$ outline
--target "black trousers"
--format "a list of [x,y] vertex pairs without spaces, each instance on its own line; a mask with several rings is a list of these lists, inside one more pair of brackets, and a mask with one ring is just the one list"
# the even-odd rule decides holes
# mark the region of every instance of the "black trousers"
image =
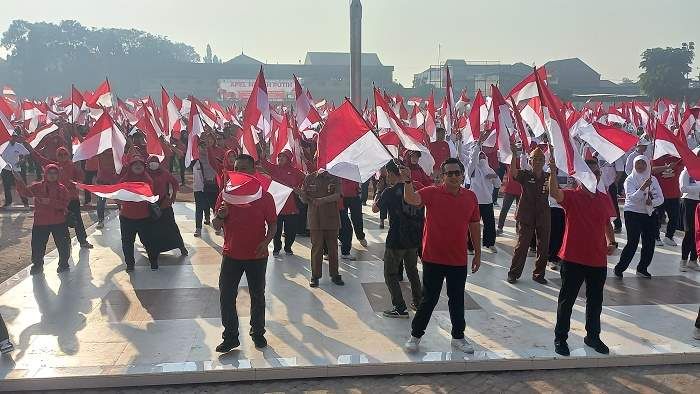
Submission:
[[619,194],[617,185],[614,181],[608,188],[608,193],[611,198],[612,202],[614,208],[616,213],[616,217],[613,222],[614,228],[618,229],[622,227],[622,221],[620,215],[618,196]]
[[209,221],[211,212],[215,209],[215,205],[217,196],[216,193],[211,192],[199,191],[194,191],[195,205],[195,224],[197,229],[202,229],[202,222],[203,218],[206,218],[206,221]]
[[369,187],[371,180],[371,179],[364,182],[361,186],[361,196],[360,194],[361,199],[361,203],[362,205],[366,205],[368,199]]
[[50,235],[53,236],[54,242],[59,254],[59,267],[66,267],[70,258],[71,252],[70,243],[71,245],[70,237],[66,223],[45,225],[35,225],[32,227],[31,250],[31,261],[34,266],[43,266],[47,243]]
[[518,203],[519,196],[507,193],[505,193],[503,199],[501,206],[501,210],[499,216],[498,224],[498,228],[501,229],[504,227],[507,216],[510,209],[513,203],[514,202]]
[[139,219],[130,219],[120,215],[120,226],[122,246],[122,250],[127,267],[131,267],[135,266],[134,245],[137,234],[146,251],[151,264],[157,263],[158,257],[158,253],[153,249],[150,237],[152,227],[149,222],[151,218]]
[[482,244],[486,247],[490,247],[495,245],[496,237],[496,229],[494,213],[493,204],[479,204],[479,209],[481,217],[483,223],[483,227]]
[[308,205],[304,203],[297,199],[297,205],[299,209],[299,218],[297,229],[297,235],[305,236],[309,236],[310,232],[308,228],[308,222],[307,224],[308,218]]
[[589,338],[594,339],[599,337],[601,330],[600,316],[602,311],[603,291],[607,273],[607,267],[594,267],[563,261],[560,270],[562,283],[558,299],[557,316],[555,331],[555,341],[566,341],[569,333],[572,310],[582,284],[586,283],[586,331]]
[[75,225],[75,231],[76,237],[81,244],[87,242],[87,236],[83,221],[81,214],[80,202],[79,199],[72,199],[68,204],[68,209],[69,213],[73,216]]
[[700,308],[698,312],[698,317],[696,319],[695,326],[696,328],[700,328]]
[[282,248],[282,239],[281,241],[283,230],[285,235],[284,248],[285,252],[292,252],[292,246],[296,238],[298,223],[298,214],[284,215],[279,214],[277,221],[277,229],[273,239],[273,250],[278,253]]
[[[88,185],[92,185],[97,173],[96,171],[85,171],[84,174],[84,183]],[[86,190],[84,192],[84,203],[88,205],[91,201],[92,195],[93,194]]]
[[669,199],[665,199],[662,205],[657,208],[657,214],[656,238],[659,239],[660,237],[661,219],[665,212],[668,216],[668,220],[666,226],[665,236],[669,238],[673,238],[675,232],[679,227],[680,203],[680,198],[671,198]]
[[[5,203],[7,206],[13,203],[12,189],[15,185],[15,180],[13,175],[10,170],[1,170],[0,174],[3,184]],[[20,166],[20,175],[26,185],[26,171],[25,166]],[[28,199],[20,196],[23,204],[28,204]]]
[[417,248],[399,249],[386,248],[384,255],[384,278],[392,300],[392,304],[398,311],[406,311],[406,304],[401,289],[400,284],[403,274],[403,267],[404,267],[411,286],[412,301],[416,306],[419,305],[421,298],[421,287],[420,276],[417,267]]
[[681,260],[696,260],[698,259],[695,241],[695,211],[699,201],[685,198],[681,202],[681,208],[683,215],[683,221],[684,235],[681,247]]
[[559,262],[560,260],[558,254],[562,244],[565,227],[565,213],[564,209],[551,207],[550,210],[551,220],[549,246],[549,262]]
[[[357,239],[361,240],[365,239],[365,234],[363,230],[362,205],[360,196],[348,197],[344,198],[344,208],[340,212],[341,227],[340,229],[338,238],[341,244],[341,254],[345,255],[349,254],[352,246],[352,239],[353,229]],[[350,215],[348,217],[348,210]]]
[[[500,180],[502,181],[505,174],[507,170],[507,168],[503,163],[499,163],[499,166],[495,171]],[[498,198],[500,188],[494,188],[492,198],[493,196],[493,202],[496,203]]]
[[443,281],[446,282],[449,312],[452,326],[451,332],[453,339],[459,339],[464,338],[464,332],[466,325],[464,314],[464,296],[467,273],[467,266],[450,266],[423,261],[423,276],[422,297],[416,313],[412,322],[412,336],[419,338],[423,336],[428,323],[440,297]]
[[243,275],[246,275],[250,300],[250,336],[261,336],[265,334],[265,279],[267,260],[266,258],[254,260],[236,260],[223,256],[219,280],[221,318],[224,329],[222,339],[237,339],[239,335],[239,322],[236,303],[239,285]]
[[0,342],[2,342],[6,340],[9,340],[9,334],[7,328],[3,319],[1,315],[0,316]]
[[636,252],[641,237],[642,245],[640,261],[637,267],[637,271],[646,271],[651,263],[654,254],[656,233],[658,222],[655,213],[650,216],[646,214],[626,211],[624,213],[625,225],[627,232],[627,243],[621,253],[619,261],[615,268],[618,272],[622,272],[628,268]]

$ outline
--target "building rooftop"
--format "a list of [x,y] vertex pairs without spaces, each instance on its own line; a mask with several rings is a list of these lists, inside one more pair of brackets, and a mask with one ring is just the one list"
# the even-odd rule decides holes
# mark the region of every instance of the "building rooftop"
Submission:
[[[350,66],[350,53],[344,52],[308,52],[305,59],[304,64],[309,65],[341,66]],[[361,66],[383,66],[376,53],[362,53],[361,60]]]
[[227,61],[226,64],[251,64],[260,65],[264,63],[262,62],[247,55],[246,55],[242,52],[241,54]]

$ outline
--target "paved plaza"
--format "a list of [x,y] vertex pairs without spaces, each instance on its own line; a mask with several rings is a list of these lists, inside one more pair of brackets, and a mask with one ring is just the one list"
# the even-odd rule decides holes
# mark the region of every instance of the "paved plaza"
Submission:
[[[222,239],[207,227],[200,238],[193,237],[193,203],[175,204],[177,219],[191,255],[181,258],[178,252],[161,256],[159,272],[151,272],[145,255],[137,259],[137,270],[129,276],[123,269],[118,219],[112,211],[104,229],[94,231],[89,239],[96,247],[92,250],[80,250],[75,242],[71,273],[56,275],[56,255],[49,254],[45,274],[29,278],[27,268],[0,286],[0,309],[18,350],[0,361],[0,390],[51,389],[371,375],[572,368],[700,363],[700,342],[691,337],[700,298],[700,272],[678,272],[679,248],[658,247],[651,267],[652,281],[634,276],[634,262],[623,281],[609,276],[605,289],[602,339],[611,347],[611,356],[602,356],[583,346],[584,299],[575,305],[570,340],[572,358],[562,358],[553,352],[553,334],[559,274],[548,269],[548,286],[534,283],[527,274],[514,286],[505,281],[514,242],[514,223],[510,220],[504,236],[498,238],[498,254],[483,253],[481,270],[468,278],[466,297],[467,336],[476,344],[476,354],[468,355],[451,351],[446,297],[439,302],[418,354],[407,354],[402,347],[409,335],[410,320],[383,318],[380,312],[391,305],[384,281],[382,259],[385,230],[379,230],[377,215],[364,211],[368,248],[354,244],[357,261],[340,263],[345,287],[334,286],[326,275],[317,290],[308,288],[310,247],[309,238],[300,238],[294,249],[295,255],[269,260],[267,274],[267,349],[256,350],[247,334],[249,298],[243,281],[238,304],[241,317],[241,349],[222,356],[213,351],[221,339],[218,293],[218,278]],[[531,268],[533,258],[528,258],[527,270]],[[613,266],[618,257],[608,259]],[[624,246],[624,236],[617,240]]]

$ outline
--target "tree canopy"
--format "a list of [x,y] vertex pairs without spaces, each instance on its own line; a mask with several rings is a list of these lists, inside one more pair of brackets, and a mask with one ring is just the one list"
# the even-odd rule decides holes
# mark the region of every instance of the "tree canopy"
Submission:
[[639,67],[645,71],[640,76],[640,85],[645,93],[654,98],[666,97],[674,99],[681,99],[688,86],[688,75],[691,71],[691,64],[694,58],[694,45],[691,43],[690,45],[686,44],[679,48],[668,47],[666,48],[653,48],[645,50],[642,54],[642,59]]
[[61,84],[62,91],[66,91],[65,83],[70,82],[89,84],[120,71],[132,70],[137,65],[146,69],[173,62],[199,62],[200,57],[193,47],[182,43],[172,42],[168,38],[134,29],[100,28],[90,28],[72,20],[63,21],[58,24],[39,22],[34,23],[15,19],[3,34],[0,43],[8,52],[8,65],[15,83],[22,86],[23,90],[30,94],[54,90],[54,84]]

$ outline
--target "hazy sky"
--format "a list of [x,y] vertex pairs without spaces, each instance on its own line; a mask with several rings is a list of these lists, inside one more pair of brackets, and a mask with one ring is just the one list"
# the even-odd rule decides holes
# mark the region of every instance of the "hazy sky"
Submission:
[[[438,62],[438,43],[441,47],[440,61],[449,58],[499,61],[503,63],[521,62],[541,64],[549,60],[578,56],[608,79],[618,81],[625,77],[637,79],[641,51],[649,47],[678,45],[682,42],[694,41],[700,45],[700,24],[698,18],[698,0],[533,0],[476,1],[472,0],[363,0],[363,52],[377,52],[383,64],[395,66],[395,78],[410,87],[413,75]],[[226,60],[242,52],[265,62],[295,63],[303,59],[307,51],[349,51],[349,0],[151,0],[145,1],[55,0],[4,0],[0,20],[0,30],[5,31],[12,20],[55,21],[74,19],[87,26],[135,28],[166,36],[173,40],[189,43],[203,56],[207,42],[211,44],[215,54]],[[700,62],[695,60],[693,75],[698,75]]]

